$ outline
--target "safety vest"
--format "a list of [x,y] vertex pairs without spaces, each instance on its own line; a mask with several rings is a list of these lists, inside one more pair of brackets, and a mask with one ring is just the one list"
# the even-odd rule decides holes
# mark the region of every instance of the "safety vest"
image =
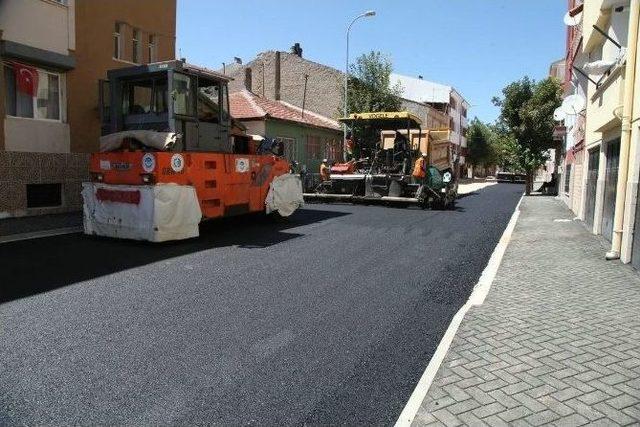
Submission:
[[418,178],[423,178],[426,176],[425,169],[425,159],[421,157],[416,160],[413,171],[412,176]]
[[324,180],[329,180],[330,178],[330,168],[324,163],[323,162],[320,166],[320,171],[321,179]]

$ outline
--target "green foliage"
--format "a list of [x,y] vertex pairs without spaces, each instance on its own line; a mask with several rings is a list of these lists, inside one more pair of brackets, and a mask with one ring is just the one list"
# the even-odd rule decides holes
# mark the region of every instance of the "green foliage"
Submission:
[[527,77],[507,85],[502,91],[503,98],[493,97],[493,103],[501,108],[501,113],[495,127],[496,132],[501,136],[501,146],[503,150],[502,161],[513,169],[526,172],[528,179],[527,191],[530,192],[530,183],[536,170],[542,166],[548,158],[547,150],[553,146],[553,129],[555,124],[553,118],[553,112],[561,103],[562,88],[557,79],[547,78],[538,82]]
[[[392,71],[392,65],[390,60],[379,52],[372,52],[359,56],[351,66],[348,81],[348,113],[361,112],[400,111],[402,104],[401,99],[402,87],[398,84],[390,88],[390,75]],[[341,109],[340,116],[343,113]]]
[[467,130],[467,146],[469,150],[468,156],[465,158],[469,163],[475,166],[491,166],[494,162],[494,147],[492,143],[494,136],[491,129],[485,124],[476,118],[474,118],[471,122]]

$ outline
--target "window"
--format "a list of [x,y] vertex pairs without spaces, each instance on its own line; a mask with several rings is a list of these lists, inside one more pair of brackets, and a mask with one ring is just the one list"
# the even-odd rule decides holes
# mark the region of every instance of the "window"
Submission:
[[27,208],[57,207],[62,205],[62,198],[61,183],[56,183],[52,184],[26,184],[27,196]]
[[59,74],[45,71],[40,69],[36,69],[37,86],[37,90],[34,96],[21,90],[16,79],[16,74],[12,66],[4,65],[5,89],[5,100],[6,114],[11,116],[18,117],[52,120],[61,120],[61,101],[60,78]]
[[157,38],[154,34],[150,34],[148,40],[148,53],[149,61],[150,63],[158,61],[157,60]]
[[221,86],[219,82],[208,81],[200,79],[199,83],[197,104],[198,114],[198,119],[205,122],[218,123],[220,122],[220,106]]
[[68,0],[53,0],[53,1],[62,5],[66,5],[68,4]]
[[449,123],[449,127],[452,132],[455,132],[456,130],[455,122],[453,118],[450,118]]
[[325,150],[324,148],[325,153],[324,157],[328,159],[337,160],[339,161],[342,157],[342,152],[340,142],[336,140],[331,139],[331,140],[327,139],[325,142]]
[[126,114],[137,114],[162,113],[167,111],[167,90],[166,79],[161,78],[149,79],[135,81],[125,84],[123,91],[123,102],[122,111]]
[[450,101],[450,107],[452,110],[456,110],[457,108],[457,104],[455,99],[453,98],[451,98]]
[[110,123],[110,86],[108,80],[99,80],[99,107],[101,122],[104,126]]
[[277,137],[276,140],[283,143],[284,153],[284,157],[289,161],[297,160],[297,146],[295,138],[281,137]]
[[319,137],[311,136],[307,136],[307,161],[321,159],[322,157],[321,142]]
[[467,116],[467,109],[464,107],[462,107],[462,116],[466,118]]
[[567,164],[565,168],[565,175],[564,192],[568,194],[570,190],[570,179],[572,166],[571,164]]
[[230,117],[229,110],[229,106],[228,89],[227,85],[223,85],[222,98],[222,116],[223,122],[228,122]]
[[133,31],[132,48],[132,62],[137,63],[141,63],[141,52],[141,47],[140,38],[141,34],[139,29],[134,29]]
[[122,59],[122,34],[123,24],[116,21],[114,31],[113,37],[114,35],[114,48],[113,57],[117,59]]
[[194,86],[190,77],[179,73],[174,73],[173,82],[173,89],[172,93],[174,113],[179,115],[194,116]]

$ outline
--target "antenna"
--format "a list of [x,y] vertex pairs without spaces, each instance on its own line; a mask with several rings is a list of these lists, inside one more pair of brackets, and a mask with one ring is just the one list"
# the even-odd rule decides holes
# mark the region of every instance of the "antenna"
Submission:
[[554,110],[553,117],[555,121],[562,121],[566,119],[567,115],[565,111],[563,110],[562,109],[562,105]]
[[565,98],[560,108],[568,115],[576,115],[583,111],[586,106],[586,101],[584,97],[575,93],[574,95],[570,95]]

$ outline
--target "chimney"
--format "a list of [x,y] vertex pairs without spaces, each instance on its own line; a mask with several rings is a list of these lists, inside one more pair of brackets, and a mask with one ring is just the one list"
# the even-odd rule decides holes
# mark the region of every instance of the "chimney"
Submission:
[[275,55],[275,88],[274,99],[278,101],[281,97],[281,52],[276,50]]
[[302,58],[302,55],[303,51],[301,47],[300,43],[296,42],[291,48],[291,53],[301,58]]
[[249,91],[252,91],[252,70],[250,67],[246,67],[245,69],[244,84],[245,88]]

